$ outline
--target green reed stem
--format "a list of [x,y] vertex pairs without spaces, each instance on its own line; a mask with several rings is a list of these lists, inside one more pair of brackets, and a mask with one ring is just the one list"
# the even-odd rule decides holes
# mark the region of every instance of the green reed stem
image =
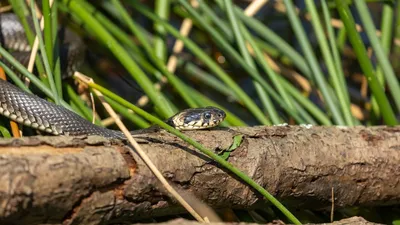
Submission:
[[104,43],[104,44],[116,57],[130,74],[137,82],[143,89],[146,94],[149,98],[156,106],[159,110],[161,114],[164,118],[167,118],[173,114],[171,109],[165,100],[166,99],[164,95],[155,89],[151,81],[131,57],[128,53],[106,29],[92,16],[92,12],[87,11],[87,8],[83,7],[82,3],[77,0],[63,0],[63,3],[77,16],[84,22],[86,27],[100,40]]
[[314,1],[310,0],[306,0],[305,2],[309,11],[311,15],[311,21],[318,40],[319,45],[321,49],[322,55],[328,71],[340,105],[339,109],[340,108],[344,117],[345,124],[351,126],[353,125],[353,119],[348,102],[344,93],[347,93],[347,91],[344,91],[341,85],[341,80],[340,76],[343,76],[343,73],[340,73],[335,66],[334,62],[333,55],[329,47],[328,41],[325,34],[325,30],[322,26],[321,19],[318,14],[317,8]]
[[292,0],[284,0],[285,5],[287,10],[287,15],[296,36],[304,53],[305,57],[307,61],[310,66],[314,79],[320,90],[322,94],[327,107],[332,114],[332,116],[336,124],[340,124],[344,125],[345,123],[342,116],[337,107],[334,100],[334,96],[329,91],[327,83],[319,65],[317,59],[309,42],[306,33],[301,24],[300,20],[295,11],[294,6]]
[[[155,55],[160,61],[165,62],[167,57],[167,45],[165,40],[166,36],[166,31],[164,27],[156,22],[154,24],[154,28],[155,34],[153,39],[154,43],[154,51]],[[164,20],[168,21],[169,14],[170,8],[170,0],[156,0],[155,3],[155,12],[158,16]]]
[[[51,67],[50,66],[49,59],[46,52],[46,49],[43,38],[39,23],[37,18],[33,16],[33,21],[37,37],[39,41],[39,47],[42,58],[49,83],[50,88],[53,94],[53,99],[56,104],[59,105],[61,100],[59,96],[58,95],[58,91],[57,91]],[[34,14],[36,13],[34,1],[30,1],[31,5],[30,3],[31,11],[32,15],[36,15]]]
[[359,34],[356,29],[354,20],[349,8],[347,4],[341,0],[335,0],[337,9],[342,20],[346,28],[347,33],[350,41],[353,47],[362,70],[367,78],[368,83],[375,98],[376,98],[384,119],[385,123],[388,125],[397,125],[397,120],[382,87],[379,82],[374,72],[374,69],[371,62],[368,57],[366,49]]
[[[245,42],[245,38],[243,37],[243,33],[238,26],[241,26],[240,21],[237,20],[233,12],[232,5],[232,0],[224,0],[227,15],[237,44],[238,44],[239,50],[245,62],[251,67],[255,70],[257,70],[256,65],[251,56],[248,50]],[[280,124],[281,120],[278,115],[276,109],[266,91],[264,91],[262,87],[258,82],[253,80],[253,83],[261,101],[264,107],[271,119],[274,124]],[[267,124],[270,125],[272,124]]]
[[227,85],[238,97],[249,110],[261,123],[266,124],[268,123],[268,121],[263,113],[249,96],[237,85],[229,75],[216,64],[214,60],[209,57],[206,53],[191,40],[181,35],[174,27],[163,21],[157,17],[152,13],[144,7],[140,5],[136,5],[136,10],[140,11],[144,15],[152,20],[156,20],[164,25],[168,32],[172,35],[184,42],[186,48],[191,51],[201,60],[202,60],[207,67]]
[[[20,73],[25,77],[26,77],[37,87],[45,94],[50,98],[54,100],[53,93],[41,80],[31,73],[9,53],[2,47],[0,45],[0,55],[6,60]],[[11,73],[13,81],[19,86],[17,87],[21,88],[23,90],[27,91],[27,88],[20,79],[18,82],[18,76],[6,65],[2,62],[0,60],[0,64],[9,76]],[[70,110],[72,110],[70,106],[66,102],[61,99],[60,103],[64,107]]]
[[[151,59],[157,66],[161,71],[167,78],[170,83],[176,88],[180,95],[185,101],[189,106],[194,108],[198,106],[194,101],[189,94],[184,91],[183,85],[181,81],[173,74],[169,72],[164,63],[155,52],[153,46],[149,43],[147,38],[141,33],[137,26],[130,17],[128,13],[120,2],[119,0],[111,0],[116,9],[121,13],[121,17],[131,30],[133,34],[135,34],[139,40],[142,44],[148,55],[149,54]],[[160,25],[158,22],[157,24],[158,28]]]
[[12,136],[8,130],[7,128],[2,125],[0,125],[0,132],[2,136],[2,137],[7,138],[11,138]]
[[[376,29],[374,25],[374,22],[371,17],[367,6],[364,1],[354,1],[356,8],[357,9],[363,24],[366,33],[370,41],[379,63],[379,68],[381,68],[384,75],[387,81],[387,85],[389,86],[389,92],[392,94],[393,98],[392,98],[396,106],[398,111],[400,111],[400,87],[399,82],[390,63],[383,47],[380,40],[376,34]],[[374,74],[380,82],[381,87],[383,87],[382,84],[384,81],[383,76],[380,80],[379,77]],[[391,22],[387,21],[388,22],[387,26],[391,26]],[[391,34],[390,36],[385,39],[391,38]]]
[[[24,1],[16,0],[8,0],[11,5],[15,14],[16,14],[20,21],[23,27],[29,44],[32,46],[35,38],[35,36],[31,28],[31,23],[28,22],[28,18],[32,18],[27,7]],[[43,76],[43,74],[45,74],[42,60],[40,57],[36,57],[35,60],[35,64],[38,71],[38,76]]]

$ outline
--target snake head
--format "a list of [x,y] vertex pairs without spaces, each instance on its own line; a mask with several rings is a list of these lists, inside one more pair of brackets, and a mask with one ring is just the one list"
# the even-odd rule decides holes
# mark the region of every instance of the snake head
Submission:
[[223,121],[226,116],[225,112],[219,108],[208,106],[210,107],[198,108],[193,108],[184,110],[171,117],[167,122],[172,126],[179,130],[193,130],[204,129],[214,127],[218,125]]

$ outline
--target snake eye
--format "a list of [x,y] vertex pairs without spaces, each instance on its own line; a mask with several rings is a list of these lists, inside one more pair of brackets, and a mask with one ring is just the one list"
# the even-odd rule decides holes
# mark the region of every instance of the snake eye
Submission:
[[206,119],[210,119],[211,117],[211,113],[208,112],[204,114],[204,118]]

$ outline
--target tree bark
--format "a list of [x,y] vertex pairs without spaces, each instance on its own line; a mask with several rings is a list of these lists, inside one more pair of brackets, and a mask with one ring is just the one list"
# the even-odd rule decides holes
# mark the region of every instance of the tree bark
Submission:
[[[378,225],[378,223],[371,223],[360,217],[352,217],[350,218],[344,219],[339,221],[335,221],[331,223],[325,223],[322,225]],[[167,222],[161,223],[156,223],[136,224],[137,225],[200,225],[204,224],[199,222],[181,219],[175,219],[177,220],[172,220]],[[259,223],[224,223],[218,222],[220,223],[210,223],[207,225],[259,225]],[[264,225],[284,225],[286,224],[281,221],[275,221],[271,223],[264,223]],[[316,225],[318,224],[310,223],[307,223],[303,225]]]
[[[38,136],[21,139],[0,139],[0,224],[37,224],[44,223],[87,224],[112,223],[129,220],[134,221],[147,218],[183,212],[182,208],[164,192],[159,183],[136,154],[130,154],[129,147],[117,141],[110,141],[100,137],[43,137]],[[400,127],[377,127],[369,128],[280,126],[282,127],[264,127],[238,128],[227,130],[193,131],[185,133],[212,150],[219,152],[230,147],[235,135],[243,135],[243,142],[230,153],[228,161],[242,170],[286,205],[293,208],[330,209],[333,197],[335,208],[350,206],[374,206],[400,204]],[[267,202],[240,181],[180,139],[162,131],[160,132],[140,135],[137,139],[149,156],[161,171],[177,188],[185,190],[214,208],[252,208],[263,207]]]

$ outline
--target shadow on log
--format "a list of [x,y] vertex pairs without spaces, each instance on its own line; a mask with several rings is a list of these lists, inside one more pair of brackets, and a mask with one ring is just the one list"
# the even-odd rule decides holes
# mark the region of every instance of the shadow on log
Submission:
[[[131,155],[127,146],[118,141],[110,141],[100,137],[36,137],[0,140],[0,224],[35,224],[46,223],[85,224],[114,223],[128,220],[132,221],[183,212],[182,208],[163,191],[163,189],[137,155]],[[229,148],[232,144],[234,135],[243,134],[243,140],[240,146],[230,153],[228,160],[264,187],[286,205],[292,208],[330,209],[333,189],[335,208],[347,206],[380,206],[400,203],[400,129],[383,127],[366,128],[362,127],[317,127],[283,126],[272,127],[236,128],[232,130],[219,130],[186,132],[186,134],[212,150],[219,152]],[[186,190],[214,208],[251,208],[264,207],[267,202],[263,200],[249,188],[192,147],[187,145],[178,138],[163,131],[157,133],[145,134],[135,137],[167,179],[177,187]]]

